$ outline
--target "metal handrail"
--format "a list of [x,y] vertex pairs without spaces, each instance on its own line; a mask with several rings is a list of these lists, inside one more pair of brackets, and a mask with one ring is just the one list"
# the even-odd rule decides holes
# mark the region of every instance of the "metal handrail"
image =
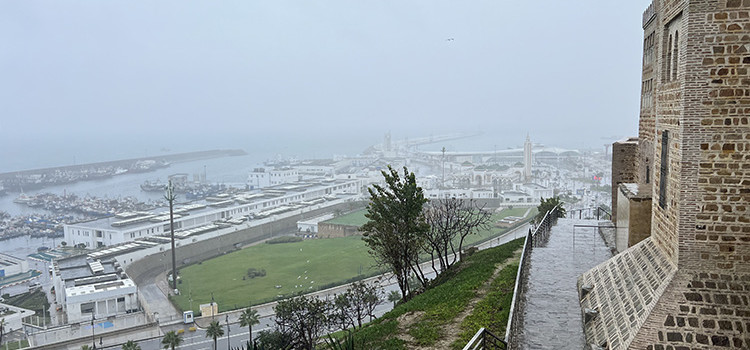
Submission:
[[507,349],[507,343],[483,327],[478,330],[478,331],[467,344],[462,350],[472,350],[495,349]]
[[[545,242],[548,237],[551,226],[556,222],[558,209],[561,204],[558,205],[546,213],[541,221],[533,231],[530,229],[525,239],[517,273],[514,289],[504,340],[505,345],[510,348],[514,343],[511,337],[517,333],[513,331],[518,327],[519,318],[518,320],[517,304],[522,293],[521,289],[525,285],[526,279],[526,275],[524,271],[528,265],[528,257],[533,247],[538,246],[541,242],[537,238],[543,238]],[[545,237],[540,237],[542,235]]]

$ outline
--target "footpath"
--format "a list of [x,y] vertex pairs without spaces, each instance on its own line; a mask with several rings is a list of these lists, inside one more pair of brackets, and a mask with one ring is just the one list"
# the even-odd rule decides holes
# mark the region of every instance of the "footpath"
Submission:
[[583,349],[585,345],[577,288],[577,280],[580,275],[612,256],[609,249],[595,227],[588,227],[599,225],[597,220],[559,219],[557,225],[552,228],[546,247],[534,247],[531,256],[525,304],[523,312],[523,327],[520,336],[521,349]]

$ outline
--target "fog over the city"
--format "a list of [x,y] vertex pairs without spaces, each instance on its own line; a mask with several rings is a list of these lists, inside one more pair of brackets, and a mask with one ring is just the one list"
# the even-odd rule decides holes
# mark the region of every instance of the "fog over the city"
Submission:
[[0,171],[138,156],[167,150],[175,152],[219,148],[239,148],[265,154],[284,152],[306,156],[329,156],[335,153],[356,153],[381,140],[389,130],[395,139],[453,132],[483,133],[475,147],[519,147],[528,132],[536,142],[565,147],[600,147],[617,137],[636,135],[639,100],[642,45],[641,14],[649,1],[542,1],[199,1],[0,1]]

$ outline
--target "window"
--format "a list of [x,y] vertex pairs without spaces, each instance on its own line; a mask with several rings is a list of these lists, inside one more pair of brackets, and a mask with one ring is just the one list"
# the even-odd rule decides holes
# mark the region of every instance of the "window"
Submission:
[[673,56],[672,71],[672,80],[676,80],[677,78],[678,69],[679,57],[678,53],[679,45],[678,46],[679,40],[679,35],[678,31],[675,31],[674,38],[674,44],[672,56]]
[[660,177],[659,190],[659,204],[661,208],[665,208],[667,204],[666,194],[667,188],[668,163],[669,141],[669,134],[666,130],[662,132],[661,153]]
[[667,47],[666,70],[665,68],[666,73],[665,77],[665,81],[670,81],[671,75],[672,50],[672,35],[670,35]]
[[94,303],[92,302],[88,302],[90,303],[83,303],[80,305],[81,313],[93,313],[94,311]]
[[652,32],[644,38],[644,42],[643,63],[644,66],[650,65],[653,61],[654,53],[654,40],[655,32]]

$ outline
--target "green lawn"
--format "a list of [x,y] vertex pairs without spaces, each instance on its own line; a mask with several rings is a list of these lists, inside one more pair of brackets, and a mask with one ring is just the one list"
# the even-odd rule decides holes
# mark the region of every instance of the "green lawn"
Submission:
[[364,216],[367,211],[363,209],[354,212],[331,219],[324,222],[324,223],[333,224],[352,226],[361,226],[365,224],[368,219]]
[[6,299],[5,303],[36,312],[35,316],[43,317],[44,314],[47,319],[46,323],[50,323],[50,318],[43,311],[49,311],[50,305],[45,294],[41,289],[34,290],[36,291],[20,294]]
[[[289,296],[297,292],[307,292],[328,285],[356,277],[360,274],[371,275],[378,271],[371,267],[374,263],[360,237],[352,237],[312,240],[293,243],[271,244],[261,244],[180,269],[182,283],[178,285],[182,295],[172,298],[183,311],[190,309],[190,294],[193,300],[192,307],[197,312],[200,304],[211,302],[211,292],[221,311],[267,302],[276,299],[278,295]],[[264,269],[267,276],[243,279],[249,268]]]
[[[302,242],[273,244],[261,244],[180,269],[181,283],[179,287],[181,295],[171,298],[182,311],[190,309],[190,296],[192,296],[192,309],[198,313],[199,305],[210,302],[212,293],[221,311],[229,310],[267,302],[278,299],[280,295],[286,297],[298,292],[306,292],[343,283],[359,276],[370,276],[378,272],[366,246],[359,236],[352,237],[308,240]],[[492,226],[488,229],[466,238],[464,247],[484,241],[509,230]],[[512,208],[493,214],[492,223],[507,216],[521,216],[526,212],[526,208]],[[262,269],[266,271],[266,276],[242,280],[249,268]],[[359,213],[364,214],[363,210],[336,219]],[[533,217],[535,209],[529,214]]]

